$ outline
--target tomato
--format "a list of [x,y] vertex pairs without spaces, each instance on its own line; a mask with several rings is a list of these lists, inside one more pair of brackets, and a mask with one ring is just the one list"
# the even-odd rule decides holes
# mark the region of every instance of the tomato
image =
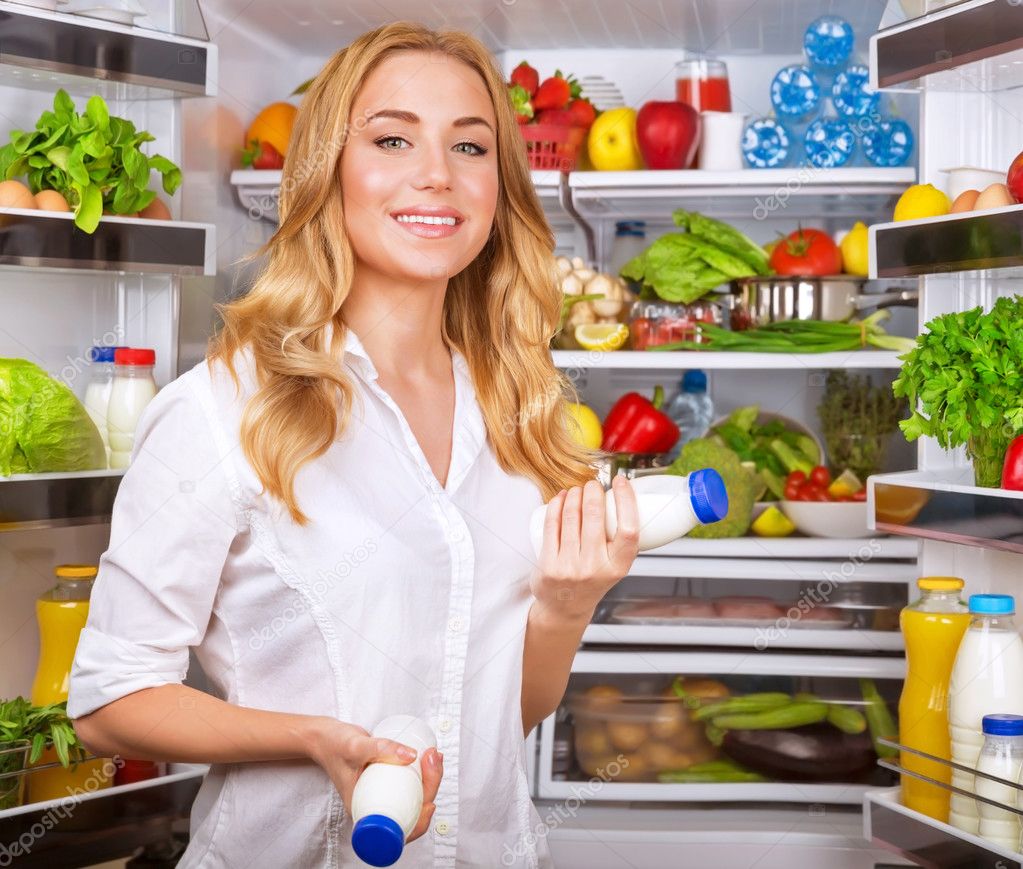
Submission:
[[830,485],[831,481],[829,470],[824,466],[815,466],[812,470],[809,476],[810,483],[825,489]]
[[800,489],[800,500],[808,501],[823,502],[830,500],[828,495],[825,489],[811,482],[806,482]]
[[800,500],[799,491],[800,493],[800,483],[794,482],[786,482],[784,489],[784,500]]
[[807,478],[805,473],[800,470],[790,472],[786,479],[786,484],[794,484],[799,485],[805,482]]
[[865,488],[855,493],[851,497],[853,501],[862,502],[866,500],[867,495],[867,491]]
[[1010,443],[1005,456],[1001,484],[1002,488],[1017,491],[1023,490],[1023,436],[1018,436]]
[[820,230],[800,228],[780,241],[770,255],[769,264],[777,275],[801,275],[816,276],[841,274],[842,262],[840,249],[828,234]]

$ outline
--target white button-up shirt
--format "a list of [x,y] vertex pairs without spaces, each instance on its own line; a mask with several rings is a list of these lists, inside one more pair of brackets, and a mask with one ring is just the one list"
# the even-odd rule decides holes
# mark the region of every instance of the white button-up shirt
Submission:
[[[240,356],[241,393],[219,364],[211,377],[205,361],[159,391],[137,429],[135,449],[114,505],[109,548],[101,560],[87,624],[80,637],[70,688],[69,715],[79,717],[129,693],[184,679],[192,646],[217,694],[231,703],[268,710],[331,716],[370,729],[388,714],[412,713],[432,725],[446,765],[431,829],[406,848],[398,867],[551,866],[527,787],[520,701],[523,647],[532,563],[527,517],[543,499],[534,482],[502,471],[493,455],[465,360],[453,352],[456,394],[451,463],[446,486],[440,486],[398,406],[378,385],[376,371],[357,338],[349,330],[344,359],[357,390],[351,420],[340,441],[297,473],[295,494],[310,523],[300,528],[262,488],[239,443],[241,412],[255,384],[249,358]],[[351,820],[328,776],[311,761],[213,764],[192,807],[190,844],[180,867],[329,867],[362,865],[350,847]]]

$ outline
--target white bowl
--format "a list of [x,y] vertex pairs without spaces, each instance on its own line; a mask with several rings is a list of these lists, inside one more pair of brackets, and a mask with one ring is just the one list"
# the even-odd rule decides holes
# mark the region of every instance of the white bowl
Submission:
[[1006,183],[1006,173],[1002,171],[989,170],[970,166],[972,167],[957,167],[939,170],[948,174],[947,193],[952,202],[962,193],[967,190],[974,189],[981,192],[992,183]]
[[867,502],[830,502],[782,500],[779,504],[781,510],[793,523],[799,532],[812,537],[842,539],[864,538],[872,536],[876,533],[867,527]]

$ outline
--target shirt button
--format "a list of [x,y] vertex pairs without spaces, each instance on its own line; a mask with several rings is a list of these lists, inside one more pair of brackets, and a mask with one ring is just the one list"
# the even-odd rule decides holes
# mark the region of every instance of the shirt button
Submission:
[[438,821],[435,827],[437,833],[442,836],[447,835],[450,829],[449,824],[443,821]]
[[445,719],[439,722],[438,726],[439,732],[446,733],[450,731],[452,723],[449,719]]
[[449,628],[452,632],[457,632],[462,630],[463,624],[463,620],[459,617],[455,616],[449,620],[448,624]]

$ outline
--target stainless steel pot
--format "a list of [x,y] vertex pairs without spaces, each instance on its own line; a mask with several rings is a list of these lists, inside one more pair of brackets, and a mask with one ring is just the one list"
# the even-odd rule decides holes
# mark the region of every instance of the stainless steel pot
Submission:
[[738,330],[759,327],[773,322],[793,320],[812,320],[845,321],[862,309],[903,304],[915,305],[918,300],[918,289],[900,288],[884,293],[863,293],[865,278],[841,275],[820,277],[778,276],[741,278],[731,282],[731,292],[723,297],[730,311],[731,329]]

